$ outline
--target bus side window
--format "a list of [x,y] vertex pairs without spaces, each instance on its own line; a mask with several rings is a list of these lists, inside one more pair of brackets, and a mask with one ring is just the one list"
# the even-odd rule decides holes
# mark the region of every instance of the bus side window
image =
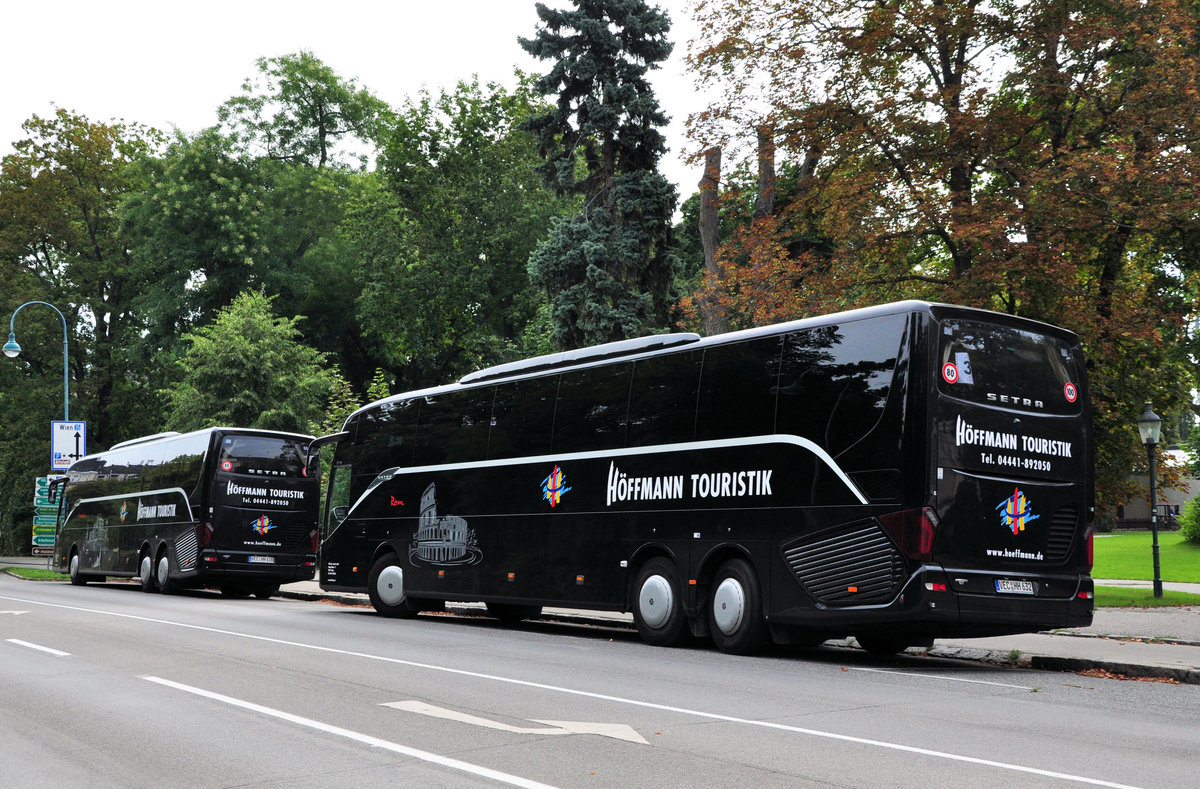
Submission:
[[508,382],[497,385],[491,420],[488,453],[488,458],[499,458],[543,455],[550,451],[551,435],[559,384],[559,376],[549,376]]
[[774,433],[782,337],[777,336],[745,342],[713,347],[705,350],[697,410],[696,440],[706,440],[763,435]]
[[684,442],[690,441],[694,438],[697,395],[702,356],[699,352],[691,351],[645,358],[635,362],[630,398],[627,446],[632,447]]
[[566,372],[562,375],[554,417],[553,452],[579,452],[623,448],[625,444],[631,379],[633,364],[609,365]]
[[892,380],[905,335],[906,315],[893,315],[816,329],[793,332],[787,336],[781,364],[777,424],[778,432],[798,435],[812,440],[835,456],[847,449],[872,430],[880,420],[890,392]]
[[479,388],[425,397],[419,413],[413,460],[414,466],[434,465],[445,463],[470,462],[482,460],[487,457],[488,435],[496,387],[488,386]]
[[347,516],[350,504],[350,484],[352,476],[352,466],[348,463],[337,462],[331,467],[330,474],[325,531],[326,536],[334,531]]

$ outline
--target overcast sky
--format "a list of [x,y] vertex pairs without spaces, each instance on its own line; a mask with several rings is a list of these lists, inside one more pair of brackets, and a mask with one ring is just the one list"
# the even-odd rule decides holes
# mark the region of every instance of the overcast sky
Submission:
[[[20,124],[34,115],[50,116],[56,105],[100,122],[121,119],[169,130],[176,127],[190,134],[215,124],[217,106],[240,92],[242,81],[253,74],[255,60],[309,49],[343,78],[354,78],[385,102],[397,106],[424,86],[435,92],[473,76],[511,86],[514,67],[542,74],[549,65],[530,58],[518,45],[517,36],[532,37],[538,22],[533,0],[339,0],[315,2],[308,0],[208,0],[202,4],[141,0],[8,2],[0,15],[6,32],[0,58],[0,156],[12,152],[11,143],[23,136]],[[671,17],[675,50],[670,61],[651,76],[662,108],[672,118],[663,170],[685,197],[695,191],[701,168],[686,166],[678,159],[684,146],[683,125],[688,114],[701,109],[691,76],[685,73],[683,59],[694,29],[688,14],[691,0],[656,0]],[[552,7],[569,7],[567,0],[543,0]]]

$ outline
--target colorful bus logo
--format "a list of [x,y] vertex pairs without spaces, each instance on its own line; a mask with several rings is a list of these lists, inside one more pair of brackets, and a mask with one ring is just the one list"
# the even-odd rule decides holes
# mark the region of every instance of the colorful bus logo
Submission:
[[1026,525],[1041,516],[1032,514],[1030,503],[1023,492],[1018,489],[1014,489],[1014,493],[995,508],[1001,513],[1001,521],[1005,527],[1011,531],[1014,536],[1025,530]]
[[275,524],[272,523],[268,516],[264,514],[261,515],[251,523],[252,528],[255,533],[262,535],[267,534],[271,529],[275,528]]
[[560,502],[563,495],[573,489],[565,485],[565,474],[557,464],[548,477],[543,480],[542,485],[543,498],[549,502],[552,509]]

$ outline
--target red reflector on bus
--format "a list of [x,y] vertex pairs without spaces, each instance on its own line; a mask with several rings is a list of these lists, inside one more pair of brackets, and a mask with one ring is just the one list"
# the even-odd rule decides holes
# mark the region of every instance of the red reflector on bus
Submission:
[[856,586],[849,586],[847,589],[848,592],[853,593],[857,593],[858,591],[858,587]]
[[942,592],[946,592],[948,588],[946,583],[934,582],[927,582],[925,585],[928,591]]
[[924,508],[900,511],[879,516],[875,520],[895,543],[901,552],[911,559],[922,561],[930,561],[937,527],[937,516],[931,508]]

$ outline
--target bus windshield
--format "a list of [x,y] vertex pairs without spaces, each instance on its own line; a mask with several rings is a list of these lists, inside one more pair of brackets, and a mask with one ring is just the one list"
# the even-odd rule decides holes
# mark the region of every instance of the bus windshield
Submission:
[[942,323],[939,385],[944,393],[960,399],[983,404],[1036,411],[1051,414],[1072,415],[1080,412],[1079,391],[1080,376],[1067,344],[1053,336],[994,324],[965,320],[947,320]]
[[285,439],[276,437],[247,435],[224,436],[220,447],[218,460],[221,470],[232,473],[295,477],[303,474],[305,456],[305,444],[297,439]]

